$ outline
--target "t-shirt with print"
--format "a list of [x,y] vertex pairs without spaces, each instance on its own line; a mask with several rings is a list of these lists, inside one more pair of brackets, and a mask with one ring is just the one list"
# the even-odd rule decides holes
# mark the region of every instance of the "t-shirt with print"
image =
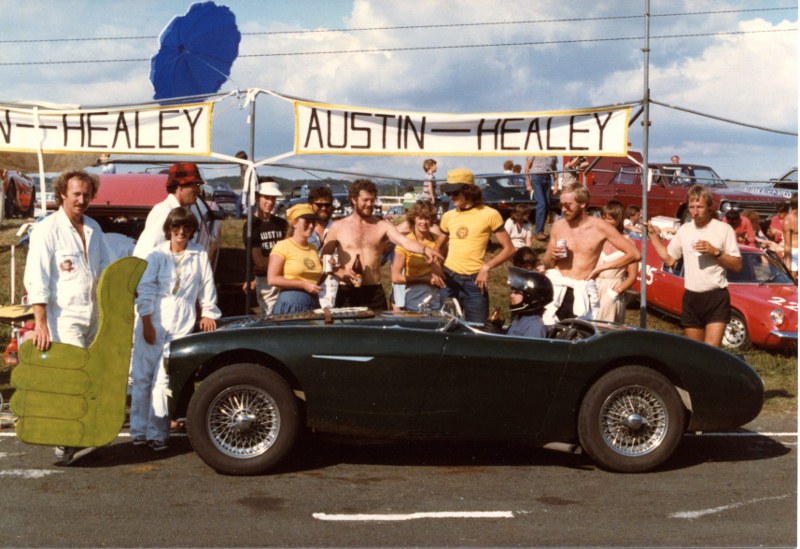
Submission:
[[445,267],[456,273],[469,275],[477,273],[481,268],[484,262],[484,257],[490,237],[495,231],[503,226],[503,219],[498,211],[486,205],[479,205],[466,210],[453,209],[445,213],[442,217],[440,225],[441,230],[449,236],[447,256],[445,262]]
[[685,289],[696,292],[703,292],[716,289],[726,288],[728,284],[726,269],[720,265],[717,259],[708,254],[700,254],[694,250],[693,243],[698,240],[708,241],[713,247],[731,256],[741,257],[733,228],[717,219],[711,219],[709,223],[701,228],[697,228],[694,221],[686,223],[680,227],[667,246],[668,254],[676,259],[684,258],[684,279]]
[[250,246],[247,246],[247,227],[246,222],[243,226],[243,241],[247,249],[257,248],[261,249],[263,255],[267,258],[275,245],[286,237],[288,228],[288,224],[285,219],[272,215],[267,221],[263,220],[257,217],[253,218],[251,231]]
[[299,245],[291,239],[287,238],[277,243],[272,249],[271,253],[284,258],[283,276],[288,279],[293,280],[304,280],[317,285],[322,275],[322,264],[316,247],[310,244],[304,247]]

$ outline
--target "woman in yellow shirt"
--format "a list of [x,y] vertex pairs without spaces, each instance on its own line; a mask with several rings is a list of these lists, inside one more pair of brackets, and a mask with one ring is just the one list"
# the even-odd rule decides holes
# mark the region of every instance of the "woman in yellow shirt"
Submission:
[[322,267],[317,248],[307,241],[314,231],[314,223],[317,217],[309,203],[295,205],[287,211],[287,220],[289,224],[289,236],[275,245],[270,253],[268,269],[268,284],[281,289],[271,314],[286,314],[306,311],[319,308],[319,293],[321,289],[319,283],[322,276]]
[[[406,284],[404,309],[411,311],[419,311],[423,301],[430,297],[426,303],[432,310],[440,307],[439,289],[444,287],[444,277],[440,265],[436,262],[429,264],[424,255],[413,253],[397,245],[392,265],[392,283],[397,284]],[[434,248],[436,236],[431,232],[431,228],[436,221],[436,208],[429,202],[419,201],[407,211],[406,216],[412,231],[408,236],[411,240],[415,240],[430,248]]]

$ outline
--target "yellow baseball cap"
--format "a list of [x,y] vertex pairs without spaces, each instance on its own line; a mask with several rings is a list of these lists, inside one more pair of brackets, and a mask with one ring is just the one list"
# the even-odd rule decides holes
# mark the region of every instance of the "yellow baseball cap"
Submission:
[[287,211],[286,218],[291,226],[298,218],[303,218],[315,220],[319,217],[314,211],[312,205],[308,203],[301,203],[292,207]]
[[447,175],[447,182],[441,186],[442,192],[446,193],[455,192],[461,189],[465,185],[474,185],[474,176],[471,171],[463,168],[458,168],[449,171]]

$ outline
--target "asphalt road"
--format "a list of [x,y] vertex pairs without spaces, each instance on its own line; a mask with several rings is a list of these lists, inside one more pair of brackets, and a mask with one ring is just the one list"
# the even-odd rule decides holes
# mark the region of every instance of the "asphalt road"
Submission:
[[157,454],[145,447],[133,447],[124,433],[114,444],[101,448],[69,467],[53,466],[52,449],[19,443],[9,428],[0,429],[0,518],[2,546],[520,546],[797,546],[797,423],[795,415],[762,416],[741,432],[686,437],[666,469],[643,475],[612,474],[596,469],[588,458],[521,446],[461,444],[359,444],[310,436],[277,473],[259,477],[227,477],[216,474],[193,453],[186,438],[172,438],[169,451]]

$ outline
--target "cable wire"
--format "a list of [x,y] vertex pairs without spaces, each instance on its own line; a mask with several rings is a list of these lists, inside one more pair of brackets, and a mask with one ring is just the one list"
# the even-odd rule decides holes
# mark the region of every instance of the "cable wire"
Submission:
[[[454,49],[469,49],[495,47],[511,47],[568,44],[602,42],[642,40],[643,36],[583,39],[487,44],[452,45],[448,46],[428,46],[385,48],[369,48],[346,50],[330,50],[303,52],[292,52],[249,54],[239,54],[239,58],[277,57],[368,53],[384,53],[418,51],[430,51]],[[116,59],[36,61],[14,62],[1,62],[0,66],[26,66],[68,64],[113,63],[150,61],[150,58],[124,58]],[[752,31],[729,31],[651,36],[651,40],[656,39],[665,39],[722,36],[733,36],[765,33],[796,32],[798,28],[775,29]]]
[[[631,15],[627,16],[613,16],[549,19],[463,23],[369,27],[329,29],[315,29],[280,31],[245,32],[241,36],[289,35],[294,34],[334,33],[377,31],[406,30],[487,26],[534,24],[544,24],[599,21],[634,19],[641,19],[644,15]],[[20,39],[0,40],[0,44],[59,42],[134,40],[146,40],[159,39],[154,35],[134,35],[130,36],[32,39]],[[669,17],[759,12],[797,10],[796,6],[726,10],[715,10],[691,12],[680,12],[660,14],[651,14],[651,17]]]

